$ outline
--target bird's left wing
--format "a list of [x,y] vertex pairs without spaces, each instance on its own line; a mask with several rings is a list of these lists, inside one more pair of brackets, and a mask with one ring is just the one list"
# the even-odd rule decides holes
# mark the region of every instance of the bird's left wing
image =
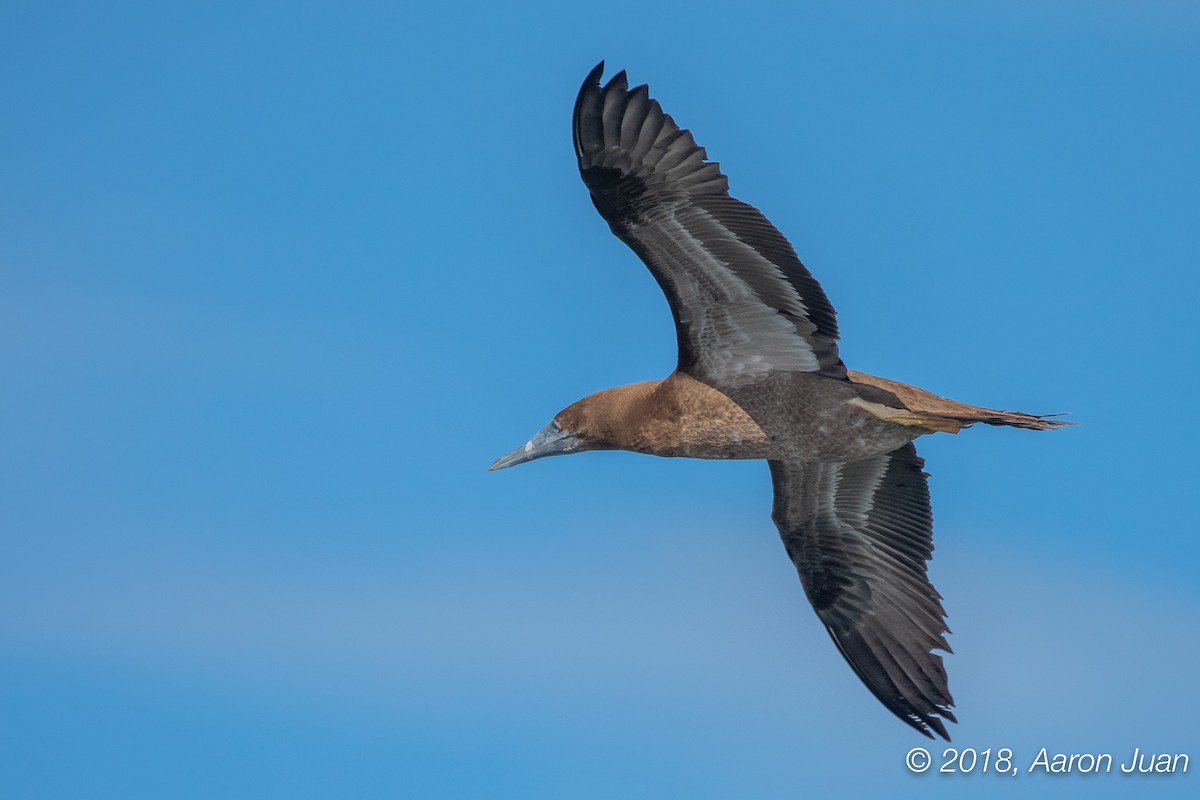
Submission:
[[940,596],[927,578],[926,563],[932,554],[932,520],[924,464],[911,443],[888,454],[848,463],[770,462],[775,494],[773,516],[808,598],[844,657],[869,689],[889,710],[928,736],[931,730],[949,740],[943,720],[955,721],[943,660],[931,650],[950,651]]
[[729,196],[727,179],[685,129],[681,129],[641,85],[629,90],[624,71],[601,87],[602,61],[585,80],[576,102],[573,120],[574,141],[581,174],[594,203],[611,228],[644,261],[666,295],[674,317],[679,347],[678,370],[720,389],[750,385],[774,371],[815,372],[842,380],[847,376],[836,346],[838,335],[835,313],[820,285],[800,261],[787,239],[756,209]]

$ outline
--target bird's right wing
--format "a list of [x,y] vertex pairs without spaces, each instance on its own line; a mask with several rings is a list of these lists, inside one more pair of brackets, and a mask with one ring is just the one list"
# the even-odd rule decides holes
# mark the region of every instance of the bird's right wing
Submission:
[[926,563],[932,555],[932,520],[924,464],[911,443],[885,455],[849,463],[770,462],[775,494],[773,517],[808,598],[844,657],[873,694],[894,714],[930,737],[932,731],[949,740],[943,720],[955,721],[942,657],[931,652],[936,648],[950,653],[940,596],[928,580]]
[[602,62],[588,75],[577,98],[573,119],[574,141],[581,174],[596,207],[612,229],[645,262],[666,295],[675,320],[679,347],[679,370],[717,388],[734,388],[754,383],[772,371],[816,372],[842,380],[846,374],[837,349],[838,330],[834,311],[820,285],[799,260],[788,240],[756,209],[729,196],[727,179],[686,130],[680,128],[649,95],[645,85],[629,89],[623,71],[601,87]]

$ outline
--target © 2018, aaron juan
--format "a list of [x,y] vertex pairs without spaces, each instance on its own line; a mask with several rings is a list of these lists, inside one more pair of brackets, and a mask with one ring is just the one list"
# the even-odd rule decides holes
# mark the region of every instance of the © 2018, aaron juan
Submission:
[[820,284],[802,264],[788,241],[757,209],[730,196],[726,177],[687,130],[680,128],[641,85],[630,90],[623,70],[602,86],[603,61],[586,78],[574,107],[573,130],[579,169],[595,206],[613,230],[646,264],[667,297],[678,334],[678,365],[667,378],[603,390],[568,406],[526,444],[493,463],[493,471],[546,456],[607,448],[671,457],[768,460],[774,488],[773,518],[810,602],[846,661],[883,706],[925,735],[949,737],[943,720],[955,722],[943,659],[934,650],[950,651],[941,597],[926,577],[932,551],[932,520],[926,476],[912,441],[933,432],[954,433],[975,423],[1044,430],[1068,424],[1045,416],[966,405],[909,385],[847,369],[839,354],[836,315]]

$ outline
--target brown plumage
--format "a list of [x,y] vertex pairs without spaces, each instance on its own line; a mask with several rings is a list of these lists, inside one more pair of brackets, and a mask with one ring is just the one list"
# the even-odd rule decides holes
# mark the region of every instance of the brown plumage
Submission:
[[667,296],[675,323],[680,356],[676,369],[668,378],[599,391],[565,408],[527,444],[493,463],[494,470],[542,457],[589,450],[618,449],[669,457],[765,459],[770,465],[775,495],[773,517],[809,600],[844,657],[872,693],[890,710],[922,733],[949,738],[943,721],[955,720],[942,658],[933,650],[949,651],[944,609],[925,571],[932,552],[932,521],[926,475],[912,440],[937,431],[954,433],[976,422],[1044,430],[1067,424],[1044,416],[982,408],[953,401],[916,387],[846,369],[839,355],[836,315],[818,282],[799,260],[790,244],[756,208],[732,198],[720,168],[641,86],[629,89],[623,71],[601,88],[602,63],[585,79],[574,108],[574,141],[581,174],[594,203],[611,228],[643,260]]
[[618,449],[663,456],[705,458],[743,457],[731,453],[741,448],[759,448],[767,443],[766,434],[744,410],[722,393],[682,373],[676,372],[664,380],[644,382],[605,390],[589,396],[564,409],[554,420],[564,429],[571,431],[589,446],[585,449]]

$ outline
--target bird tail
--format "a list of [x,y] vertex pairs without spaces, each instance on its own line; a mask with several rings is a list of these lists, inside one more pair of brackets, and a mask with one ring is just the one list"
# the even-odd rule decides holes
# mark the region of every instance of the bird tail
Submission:
[[945,428],[926,424],[922,426],[954,433],[950,428],[964,427],[976,423],[1023,428],[1033,430],[1048,430],[1062,428],[1076,423],[1054,418],[1059,414],[1041,415],[979,407],[944,398],[917,387],[860,372],[849,370],[848,375],[851,382],[869,385],[889,392],[896,396],[907,409],[919,417],[946,420]]

